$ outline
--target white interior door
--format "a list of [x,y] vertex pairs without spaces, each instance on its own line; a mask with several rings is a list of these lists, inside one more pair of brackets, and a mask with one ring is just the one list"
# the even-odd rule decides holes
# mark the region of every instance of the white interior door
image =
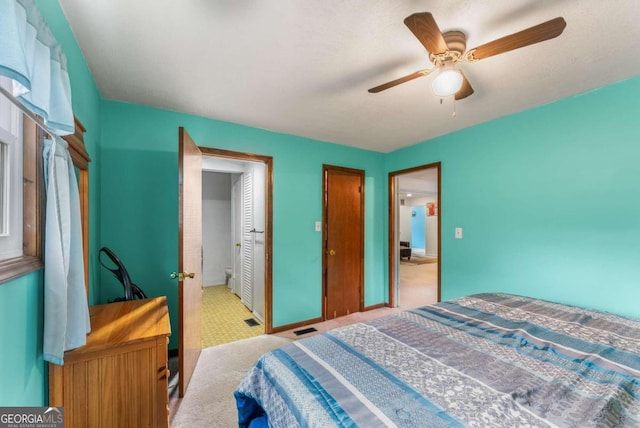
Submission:
[[266,168],[264,164],[255,164],[253,171],[253,223],[254,227],[253,268],[253,315],[262,322],[264,322],[265,291],[265,252],[266,232],[265,209],[266,191],[265,172]]
[[243,250],[242,252],[243,232],[243,175],[239,174],[236,176],[234,175],[232,186],[232,212],[233,234],[233,273],[229,283],[232,292],[240,297],[242,292],[242,274],[243,268],[242,260]]
[[253,310],[253,253],[255,230],[253,220],[253,174],[252,170],[248,170],[243,175],[243,216],[242,227],[243,231],[242,250],[242,286],[241,301],[248,309]]

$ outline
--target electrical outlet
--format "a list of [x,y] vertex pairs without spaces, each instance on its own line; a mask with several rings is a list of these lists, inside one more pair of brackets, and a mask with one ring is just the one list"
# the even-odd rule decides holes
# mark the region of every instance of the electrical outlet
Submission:
[[462,239],[463,235],[463,229],[459,227],[455,228],[455,238],[458,239]]

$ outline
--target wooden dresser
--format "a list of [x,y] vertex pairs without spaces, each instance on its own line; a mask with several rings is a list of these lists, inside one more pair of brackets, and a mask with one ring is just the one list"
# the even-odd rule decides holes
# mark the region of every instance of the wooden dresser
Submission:
[[166,297],[120,302],[90,307],[91,330],[85,346],[65,352],[63,366],[49,364],[49,406],[64,406],[65,427],[168,427],[168,377],[167,350],[170,328]]

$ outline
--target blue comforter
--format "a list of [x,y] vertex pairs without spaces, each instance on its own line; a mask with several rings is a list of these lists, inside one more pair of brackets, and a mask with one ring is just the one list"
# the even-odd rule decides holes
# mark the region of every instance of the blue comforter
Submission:
[[507,294],[479,294],[400,313],[384,318],[345,327],[288,344],[261,357],[235,391],[239,412],[239,426],[304,427],[441,427],[458,426],[501,427],[532,426],[537,427],[640,426],[640,321],[603,313]]

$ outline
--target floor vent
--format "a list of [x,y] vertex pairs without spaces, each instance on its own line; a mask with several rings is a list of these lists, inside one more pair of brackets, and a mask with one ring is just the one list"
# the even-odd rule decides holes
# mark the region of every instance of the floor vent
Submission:
[[244,321],[247,325],[251,327],[256,326],[260,325],[259,324],[255,319],[251,318],[249,319],[245,319]]
[[311,327],[309,328],[299,330],[295,330],[294,333],[298,336],[309,333],[314,332],[318,331],[317,330],[316,328]]

